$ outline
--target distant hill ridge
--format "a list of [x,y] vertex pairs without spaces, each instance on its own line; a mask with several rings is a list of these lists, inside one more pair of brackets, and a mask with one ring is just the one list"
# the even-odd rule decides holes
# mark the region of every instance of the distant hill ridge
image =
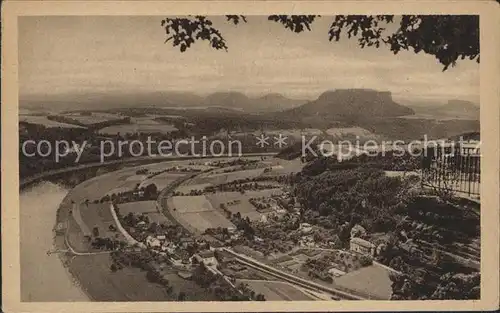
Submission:
[[249,112],[269,112],[285,110],[295,107],[308,101],[304,100],[291,99],[277,93],[272,93],[259,97],[250,97],[240,92],[217,92],[207,96],[204,101],[204,105],[209,106],[215,106],[239,108]]
[[117,94],[101,93],[82,93],[51,95],[46,94],[40,95],[34,95],[27,97],[21,97],[20,102],[21,107],[30,109],[37,108],[45,108],[50,107],[55,110],[74,110],[78,108],[83,108],[91,110],[96,109],[106,109],[140,107],[177,107],[181,108],[200,107],[206,106],[240,110],[247,112],[273,112],[285,110],[292,108],[307,102],[306,100],[291,99],[277,93],[272,93],[257,97],[250,97],[240,92],[215,92],[205,97],[189,92],[169,92],[154,91],[156,92],[115,93]]
[[414,103],[408,103],[407,105],[413,109],[417,115],[420,114],[431,116],[437,119],[448,118],[448,119],[457,118],[464,119],[479,120],[480,116],[480,108],[479,104],[469,101],[452,99],[454,100],[448,100],[447,103],[431,101],[422,101]]
[[397,103],[393,100],[391,92],[387,91],[380,91],[369,89],[338,89],[331,91],[327,91],[323,93],[315,100],[293,109],[286,111],[286,114],[304,117],[311,116],[321,116],[325,118],[345,119],[354,118],[385,117],[394,117],[414,114],[413,110]]

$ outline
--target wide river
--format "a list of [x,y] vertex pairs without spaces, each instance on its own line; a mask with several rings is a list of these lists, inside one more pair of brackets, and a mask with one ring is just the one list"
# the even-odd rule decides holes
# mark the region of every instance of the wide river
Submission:
[[53,234],[52,230],[55,224],[57,210],[61,202],[69,191],[53,183],[43,182],[31,188],[27,189],[20,194],[20,239],[21,245],[20,249],[21,277],[21,301],[89,301],[89,299],[73,281],[72,277],[63,265],[58,255],[54,254],[47,255],[47,251],[53,247]]

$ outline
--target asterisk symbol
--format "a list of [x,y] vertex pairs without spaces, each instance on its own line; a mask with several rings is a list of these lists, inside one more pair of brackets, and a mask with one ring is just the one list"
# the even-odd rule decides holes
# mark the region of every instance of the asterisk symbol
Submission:
[[283,148],[282,147],[287,145],[286,140],[289,137],[281,135],[280,133],[278,137],[274,137],[274,145],[278,145],[279,148]]
[[269,141],[268,143],[269,137],[264,135],[264,134],[259,135],[261,136],[256,136],[257,141],[256,144],[262,148],[265,146],[269,145]]

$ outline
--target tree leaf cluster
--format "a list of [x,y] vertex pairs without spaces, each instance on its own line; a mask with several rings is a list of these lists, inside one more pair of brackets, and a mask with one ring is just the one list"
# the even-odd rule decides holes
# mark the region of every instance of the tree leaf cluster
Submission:
[[[329,41],[339,41],[344,33],[350,39],[356,39],[360,48],[371,47],[379,48],[383,47],[397,54],[403,50],[412,51],[417,54],[421,52],[434,56],[443,67],[443,72],[451,66],[455,66],[458,60],[466,59],[480,61],[479,28],[479,15],[405,15],[398,17],[391,15],[335,15],[327,33]],[[213,49],[228,51],[228,45],[221,32],[208,17],[199,15],[179,18],[166,18],[161,21],[161,25],[165,30],[167,37],[165,42],[171,42],[174,47],[179,47],[181,52],[185,52],[197,41],[207,41]],[[311,31],[313,23],[322,16],[316,15],[271,15],[266,18],[272,22],[280,24],[286,29],[298,34],[307,31]],[[248,22],[245,15],[226,15],[226,22],[235,25]]]

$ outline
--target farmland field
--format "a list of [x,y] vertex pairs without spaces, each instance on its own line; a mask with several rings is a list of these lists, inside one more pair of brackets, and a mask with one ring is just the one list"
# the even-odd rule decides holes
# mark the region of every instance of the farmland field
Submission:
[[[248,195],[243,195],[239,192],[218,192],[218,193],[207,195],[207,197],[212,204],[214,208],[218,208],[222,204],[227,205],[225,207],[233,213],[239,212],[243,214],[244,213],[252,212],[256,210],[254,206],[248,202]],[[228,204],[235,201],[239,201],[241,203]]]
[[156,222],[154,223],[161,224],[171,225],[174,223],[167,218],[161,213],[155,212],[149,212],[151,213],[147,213],[146,215],[149,219],[151,223]]
[[300,158],[292,160],[287,161],[289,160],[274,159],[268,163],[271,170],[263,173],[261,176],[265,176],[270,177],[282,175],[288,175],[292,173],[297,173],[301,171],[305,164],[301,162]]
[[[72,216],[67,219],[67,239],[69,243],[73,248],[75,250],[81,252],[88,252],[90,248],[88,242],[89,241],[85,238],[80,224],[79,226]],[[61,244],[64,245],[64,243]]]
[[107,173],[97,177],[92,178],[80,184],[73,189],[73,194],[75,198],[75,202],[80,202],[86,199],[92,200],[100,198],[105,195],[133,189],[138,182],[139,181],[125,181],[129,177],[135,175],[137,168],[125,168],[117,171]]
[[134,213],[138,214],[145,213],[158,212],[156,205],[156,201],[138,201],[136,202],[122,203],[118,205],[120,213],[123,216],[129,213]]
[[249,285],[250,288],[255,291],[255,293],[264,295],[267,301],[310,301],[314,299],[299,289],[289,283],[277,281],[246,280],[242,280],[237,283],[241,282]]
[[346,274],[340,277],[334,279],[334,285],[365,294],[368,294],[377,299],[382,299],[389,300],[392,293],[392,289],[391,287],[392,283],[390,279],[388,270],[380,266],[373,264],[375,265],[368,266]]
[[150,222],[154,222],[158,224],[165,224],[169,225],[173,223],[161,213],[158,210],[156,201],[138,201],[136,202],[122,203],[117,205],[119,209],[120,215],[124,216],[130,213],[137,214],[145,214],[149,218]]
[[132,176],[128,176],[123,180],[128,181],[133,181],[137,182],[138,181],[142,181],[146,179],[147,179],[147,175],[130,175]]
[[188,213],[180,214],[180,218],[187,223],[197,230],[201,233],[205,231],[207,228],[228,227],[233,227],[235,226],[220,213],[212,210],[213,211],[206,211],[195,213]]
[[279,263],[278,262],[279,266],[288,267],[293,266],[299,264],[296,260],[292,259],[292,260],[283,261],[283,262]]
[[203,184],[192,184],[194,185],[189,184],[180,186],[175,190],[178,192],[179,192],[187,194],[191,192],[193,190],[202,190],[207,187],[212,185],[209,183],[205,183]]
[[148,281],[144,272],[137,268],[126,267],[114,273],[110,272],[111,260],[107,254],[84,257],[78,257],[73,260],[69,267],[70,272],[76,277],[84,289],[90,293],[95,301],[164,301],[169,299],[164,287],[160,285],[152,283]]
[[170,212],[178,221],[192,232],[202,234],[207,228],[226,227],[234,227],[234,225],[219,212],[213,208],[211,204],[205,196],[178,196],[167,199],[167,201]]
[[116,187],[110,190],[106,193],[107,195],[118,194],[124,192],[128,192],[134,190],[138,183],[139,185],[140,183],[140,181],[126,181],[125,183],[117,184]]
[[243,170],[232,172],[227,173],[207,174],[203,174],[193,179],[193,184],[210,184],[215,185],[222,184],[241,179],[245,179],[249,178],[249,179],[260,176],[264,171],[263,167],[258,169]]
[[150,117],[133,117],[132,119],[131,117],[131,122],[135,124],[142,125],[157,125],[162,124]]
[[310,258],[310,257],[304,254],[296,254],[298,255],[294,255],[294,258],[298,260],[303,262],[308,261],[306,260]]
[[215,296],[204,289],[191,280],[187,280],[180,277],[177,274],[173,273],[171,274],[165,275],[168,280],[170,285],[174,287],[174,292],[178,292],[179,290],[183,290],[186,294],[188,300],[191,299],[195,299],[205,301],[215,301],[217,300]]
[[93,114],[89,116],[83,115],[78,114],[80,113],[67,113],[69,114],[64,114],[60,116],[70,118],[79,122],[85,125],[90,125],[103,122],[121,119],[124,117],[113,114],[107,113],[91,113]]
[[246,132],[240,132],[232,134],[233,137],[240,137],[251,136],[255,137],[259,136],[264,133],[264,135],[271,137],[271,140],[273,137],[277,137],[281,134],[283,137],[287,137],[295,139],[301,139],[302,136],[311,136],[324,134],[322,130],[313,128],[306,128],[304,129],[284,129],[268,130],[264,132],[260,131]]
[[111,135],[115,135],[119,133],[123,134],[130,133],[162,133],[167,134],[177,130],[173,125],[163,124],[124,124],[122,125],[115,125],[106,127],[99,130],[99,133],[105,135],[107,134]]
[[82,214],[80,210],[80,205],[74,205],[71,211],[72,212],[72,216],[75,221],[80,229],[84,236],[90,236],[91,234],[90,228],[89,227],[85,222],[82,217]]
[[179,196],[173,197],[173,202],[177,212],[181,214],[188,213],[193,213],[206,211],[210,211],[214,210],[211,204],[204,195],[200,196]]
[[89,228],[98,227],[100,237],[109,237],[113,238],[115,235],[119,235],[121,238],[121,234],[117,232],[109,231],[109,226],[112,225],[116,227],[114,220],[111,214],[109,204],[106,203],[100,204],[89,204],[88,207],[84,204],[80,205],[80,213],[83,220],[87,224]]
[[171,184],[178,179],[186,175],[187,174],[169,173],[163,173],[148,179],[142,181],[140,187],[144,187],[152,183],[156,185],[158,190],[161,190],[165,188],[169,185]]
[[335,138],[341,139],[344,138],[349,137],[353,137],[357,136],[361,139],[373,139],[375,140],[380,138],[381,137],[371,132],[370,131],[360,127],[347,127],[345,128],[331,128],[327,130],[326,131],[327,134]]
[[68,219],[69,232],[68,239],[72,246],[79,251],[85,251],[89,250],[88,242],[86,240],[84,236],[92,236],[91,229],[97,227],[99,234],[98,236],[104,238],[115,238],[119,240],[125,240],[119,232],[110,231],[108,226],[112,225],[116,228],[117,227],[111,215],[108,203],[100,204],[88,204],[88,206],[84,204],[75,205],[72,211],[72,217]]
[[[265,193],[259,193],[254,191],[253,194],[242,194],[238,192],[223,192],[212,194],[206,196],[212,204],[213,208],[220,208],[220,204],[224,204],[228,211],[234,214],[239,212],[243,218],[248,217],[251,221],[259,220],[262,216],[256,209],[248,200],[252,197],[258,197],[265,196]],[[258,193],[258,196],[254,195]]]
[[24,115],[20,115],[19,117],[19,121],[34,124],[42,125],[48,128],[58,127],[65,128],[79,128],[83,129],[86,128],[78,125],[74,125],[66,123],[56,122],[58,121],[49,120],[46,116]]

